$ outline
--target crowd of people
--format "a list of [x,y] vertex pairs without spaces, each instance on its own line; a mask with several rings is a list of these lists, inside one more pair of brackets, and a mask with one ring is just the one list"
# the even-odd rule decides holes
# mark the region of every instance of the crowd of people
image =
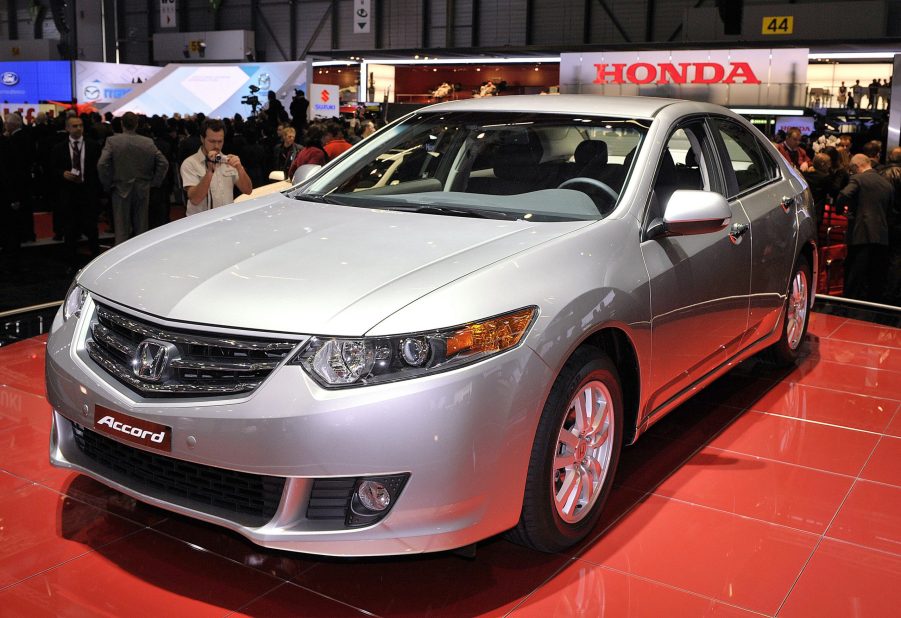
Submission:
[[186,215],[232,203],[236,196],[268,183],[269,172],[280,170],[290,179],[297,168],[307,163],[324,164],[374,132],[377,126],[372,118],[336,119],[307,123],[304,93],[299,92],[290,105],[291,117],[280,103],[269,101],[261,113],[246,120],[239,115],[221,120],[198,115],[144,116],[129,112],[119,117],[94,113],[78,115],[72,111],[57,117],[41,113],[29,125],[17,112],[0,119],[0,245],[6,258],[18,261],[22,244],[36,239],[34,212],[52,212],[54,240],[64,241],[66,257],[74,269],[86,259],[79,252],[79,241],[84,234],[91,258],[99,253],[98,223],[113,231],[116,244],[170,220],[173,205],[184,205]]
[[884,153],[882,141],[870,140],[857,147],[851,134],[840,135],[837,145],[825,147],[815,154],[805,142],[799,129],[790,129],[775,146],[790,164],[805,176],[813,197],[818,229],[823,229],[823,221],[828,211],[846,216],[848,228],[846,238],[848,253],[845,263],[843,295],[850,298],[893,305],[901,305],[901,146]]
[[[892,85],[892,77],[882,80],[875,78],[866,86],[861,84],[860,80],[856,80],[854,85],[848,87],[843,80],[838,89],[837,99],[839,107],[869,109],[888,109],[890,104]],[[863,101],[866,96],[866,102]]]
[[[0,231],[4,256],[17,258],[22,243],[35,239],[33,212],[52,212],[54,239],[64,241],[67,258],[74,269],[84,259],[78,253],[79,238],[86,235],[90,257],[99,254],[98,220],[113,230],[116,244],[169,221],[173,203],[184,205],[186,216],[231,203],[237,195],[267,183],[270,171],[282,171],[289,180],[304,165],[324,165],[376,131],[374,119],[361,117],[308,123],[302,93],[290,105],[293,117],[271,99],[260,115],[245,120],[240,115],[222,120],[197,116],[140,116],[129,112],[120,117],[69,113],[56,119],[41,113],[30,126],[15,112],[4,117],[0,133]],[[881,141],[872,140],[856,145],[850,134],[841,135],[839,141],[815,152],[797,128],[777,138],[776,148],[806,179],[812,192],[818,226],[828,211],[848,215],[844,294],[850,298],[901,305],[901,147],[884,154]]]

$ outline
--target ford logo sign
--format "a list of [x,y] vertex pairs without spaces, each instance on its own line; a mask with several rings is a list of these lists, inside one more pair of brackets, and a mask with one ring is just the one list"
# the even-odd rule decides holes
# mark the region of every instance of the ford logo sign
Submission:
[[16,86],[19,82],[19,77],[16,73],[12,72],[3,72],[0,76],[0,82],[5,86]]

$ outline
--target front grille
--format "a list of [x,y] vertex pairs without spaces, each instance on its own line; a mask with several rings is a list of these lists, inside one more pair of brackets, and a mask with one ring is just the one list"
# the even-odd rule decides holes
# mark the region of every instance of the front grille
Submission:
[[83,454],[104,468],[101,472],[125,477],[124,485],[136,481],[143,486],[134,488],[146,494],[145,486],[155,490],[154,495],[164,499],[168,496],[187,500],[192,509],[222,516],[223,510],[234,514],[243,525],[262,526],[274,517],[280,502],[286,478],[244,473],[183,461],[128,446],[72,423],[76,445]]
[[[266,338],[232,337],[227,335],[213,336],[190,331],[165,327],[126,315],[108,307],[98,304],[86,346],[91,359],[118,380],[143,396],[192,396],[231,395],[253,391],[292,350],[299,342]],[[169,348],[168,357],[160,375],[152,378],[139,378],[134,371],[139,344],[148,338]]]

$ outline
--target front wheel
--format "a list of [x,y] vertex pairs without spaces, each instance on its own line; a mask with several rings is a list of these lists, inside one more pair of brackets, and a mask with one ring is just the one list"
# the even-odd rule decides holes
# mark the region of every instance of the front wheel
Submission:
[[810,307],[811,268],[804,256],[799,256],[789,286],[786,304],[784,322],[780,339],[769,349],[770,360],[779,365],[784,366],[790,365],[796,362],[800,355],[802,343],[808,327]]
[[584,539],[596,524],[611,488],[622,445],[623,433],[622,393],[616,368],[609,358],[596,348],[583,347],[575,353],[558,376],[543,410],[533,445],[520,521],[510,536],[514,541],[544,552],[562,551]]

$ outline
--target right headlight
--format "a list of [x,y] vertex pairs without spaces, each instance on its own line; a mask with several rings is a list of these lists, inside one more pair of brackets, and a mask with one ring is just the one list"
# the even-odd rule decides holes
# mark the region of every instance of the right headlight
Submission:
[[312,337],[290,363],[300,365],[323,386],[329,388],[359,386],[407,379],[451,369],[482,360],[515,347],[522,341],[538,312],[536,307],[528,307],[498,316],[442,330],[385,337],[342,338]]
[[63,307],[63,321],[67,321],[71,317],[78,318],[87,296],[87,291],[73,281],[66,295]]

